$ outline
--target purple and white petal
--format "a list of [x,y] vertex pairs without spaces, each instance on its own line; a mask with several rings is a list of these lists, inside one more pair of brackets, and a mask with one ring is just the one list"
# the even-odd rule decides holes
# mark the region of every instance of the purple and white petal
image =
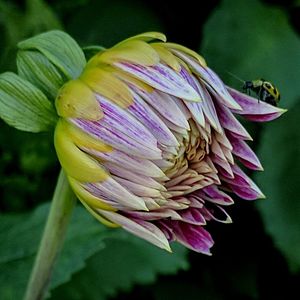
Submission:
[[127,210],[148,210],[143,199],[134,195],[123,186],[110,177],[104,181],[96,183],[89,183],[85,184],[85,189],[97,197],[106,199],[110,199],[127,207]]
[[113,222],[120,225],[125,229],[130,232],[139,237],[146,240],[155,245],[170,252],[171,250],[168,241],[163,233],[158,227],[153,224],[149,222],[143,221],[139,219],[135,219],[126,217],[118,213],[102,210],[98,209],[99,214],[103,216]]
[[217,110],[220,122],[223,128],[235,134],[236,136],[246,140],[252,140],[251,136],[249,134],[245,128],[243,127],[230,110],[226,107],[218,105]]
[[210,185],[202,190],[204,193],[199,194],[201,195],[200,198],[207,201],[222,205],[232,205],[234,202],[232,198],[224,192],[220,190],[219,189],[216,185]]
[[174,53],[190,66],[194,73],[198,74],[203,82],[213,95],[214,94],[221,103],[229,108],[240,110],[241,106],[236,102],[227,90],[224,84],[214,71],[213,72],[210,68],[201,66],[196,60],[186,54],[176,50],[173,50]]
[[159,91],[147,92],[142,90],[134,89],[134,91],[140,95],[145,101],[157,111],[166,119],[170,122],[184,129],[189,129],[189,124],[184,114],[183,114],[174,100],[174,97],[167,94]]
[[265,122],[273,120],[277,118],[287,111],[286,109],[279,108],[275,106],[269,104],[263,101],[259,101],[256,99],[246,94],[240,92],[227,86],[228,91],[232,96],[239,104],[242,108],[242,110],[233,110],[234,113],[240,114],[251,121],[261,122]]
[[149,106],[138,94],[134,94],[134,103],[128,109],[133,115],[149,129],[158,141],[163,144],[169,146],[178,146],[178,141],[169,129],[165,124]]
[[132,75],[140,80],[145,82],[151,86],[161,91],[180,98],[191,101],[199,101],[199,96],[195,90],[180,76],[173,70],[162,64],[151,67],[120,62],[113,64],[120,69]]
[[177,241],[185,246],[190,249],[207,255],[211,255],[210,249],[214,243],[212,239],[210,234],[201,226],[193,225],[178,221],[174,221],[172,225],[172,229]]
[[90,121],[79,119],[74,119],[70,121],[87,133],[97,138],[111,146],[116,149],[135,156],[139,158],[156,159],[161,159],[161,151],[157,148],[153,148],[151,149],[142,145],[142,144],[118,131],[103,122]]
[[121,178],[129,180],[129,181],[137,183],[143,185],[143,186],[153,188],[158,190],[165,191],[167,190],[164,185],[163,185],[156,180],[149,176],[147,176],[133,172],[133,170],[124,169],[123,166],[114,164],[114,163],[107,162],[103,165],[108,169],[110,173]]
[[240,161],[248,168],[254,170],[263,170],[263,168],[259,160],[256,155],[246,142],[233,136],[229,134],[230,138],[230,141],[233,148],[232,153],[236,156],[237,156]]
[[195,225],[201,226],[206,225],[206,221],[200,210],[196,208],[188,208],[188,209],[180,211],[178,211],[178,213],[181,217],[183,222],[184,222]]

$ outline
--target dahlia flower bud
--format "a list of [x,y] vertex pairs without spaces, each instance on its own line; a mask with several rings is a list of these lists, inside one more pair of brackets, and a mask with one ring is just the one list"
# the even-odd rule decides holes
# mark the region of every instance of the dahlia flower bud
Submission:
[[243,199],[252,200],[265,197],[259,188],[240,168],[239,163],[252,170],[263,170],[259,160],[246,142],[252,138],[236,118],[235,113],[253,121],[269,121],[281,115],[284,110],[265,103],[226,86],[208,66],[203,58],[193,51],[177,44],[167,43],[164,34],[149,32],[130,38],[107,50],[103,50],[90,59],[79,77],[68,82],[62,87],[56,99],[56,108],[60,119],[57,124],[55,134],[55,147],[61,164],[76,195],[93,216],[108,226],[120,227],[166,250],[170,250],[169,241],[176,241],[195,251],[209,254],[214,241],[205,227],[208,222],[230,223],[231,219],[224,207],[234,204],[230,194],[235,194]]

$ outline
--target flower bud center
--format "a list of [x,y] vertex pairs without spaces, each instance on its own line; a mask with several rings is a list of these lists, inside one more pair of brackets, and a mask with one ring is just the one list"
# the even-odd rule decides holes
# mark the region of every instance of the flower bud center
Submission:
[[[190,118],[189,122],[191,130],[189,131],[188,136],[184,137],[180,144],[177,154],[168,160],[173,163],[173,166],[166,170],[165,173],[168,176],[169,180],[164,183],[167,190],[163,195],[168,199],[172,199],[184,203],[184,199],[188,200],[186,197],[191,193],[195,191],[217,182],[216,170],[212,165],[207,155],[209,151],[209,144],[203,137],[194,122]],[[187,208],[183,204],[182,209]]]

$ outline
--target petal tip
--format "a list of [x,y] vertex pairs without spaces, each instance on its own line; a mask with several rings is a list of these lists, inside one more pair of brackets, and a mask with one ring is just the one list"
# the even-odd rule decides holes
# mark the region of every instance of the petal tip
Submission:
[[173,254],[173,252],[169,244],[170,243],[168,243],[164,245],[163,249],[172,254]]
[[232,218],[228,215],[226,220],[223,222],[226,224],[232,224],[233,222]]
[[280,115],[281,115],[287,112],[288,110],[289,109],[279,108],[279,111]]
[[262,192],[258,195],[257,199],[266,199],[267,198]]

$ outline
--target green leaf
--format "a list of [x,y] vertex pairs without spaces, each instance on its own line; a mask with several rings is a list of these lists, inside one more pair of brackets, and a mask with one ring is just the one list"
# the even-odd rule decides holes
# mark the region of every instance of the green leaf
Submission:
[[66,33],[61,31],[55,30],[44,33],[38,35],[21,42],[18,44],[18,48],[22,50],[38,50],[48,58],[50,62],[54,64],[68,79],[74,79],[78,77],[81,73],[86,63],[83,51],[81,49],[74,39]]
[[[0,216],[0,237],[1,241],[0,248],[0,270],[0,280],[1,300],[21,299],[27,283],[39,242],[49,209],[49,204],[39,206],[32,214],[8,215],[4,215]],[[86,259],[105,247],[105,238],[114,236],[120,232],[117,230],[110,230],[97,222],[86,210],[81,207],[76,207],[67,234],[66,240],[61,254],[55,268],[51,284],[51,288],[68,281],[73,273],[78,271],[84,267]]]
[[295,104],[300,93],[299,77],[300,61],[300,40],[289,24],[288,19],[283,10],[274,7],[268,6],[256,0],[249,1],[223,0],[220,6],[216,9],[207,23],[204,30],[204,37],[201,52],[207,60],[208,64],[213,68],[232,85],[241,88],[241,83],[237,80],[228,75],[227,71],[235,74],[243,80],[250,80],[258,78],[264,78],[271,81],[278,87],[281,94],[282,102],[282,106],[289,108]]
[[295,107],[273,124],[267,127],[263,133],[262,138],[263,143],[259,149],[259,156],[263,164],[265,171],[256,176],[256,181],[261,187],[268,199],[257,202],[258,207],[261,214],[267,231],[272,237],[276,246],[282,251],[288,262],[291,270],[296,272],[300,270],[300,203],[299,199],[300,195],[300,178],[299,174],[300,166],[300,133],[299,128],[300,102]]
[[95,55],[100,52],[104,51],[105,49],[105,47],[94,45],[90,46],[84,47],[82,49],[84,53],[87,60],[88,60]]
[[74,275],[71,282],[60,287],[54,291],[51,299],[79,299],[100,300],[115,296],[119,291],[129,291],[136,284],[149,284],[154,283],[158,275],[168,275],[175,274],[180,270],[186,270],[188,266],[187,258],[188,250],[182,246],[177,244],[172,246],[174,252],[171,254],[125,232],[122,232],[122,239],[111,239],[106,241],[106,247],[88,260],[86,268]]
[[66,79],[58,70],[48,59],[45,55],[37,51],[30,51],[19,50],[17,57],[17,62],[18,72],[21,77],[29,81],[37,87],[42,91],[52,100],[56,98],[58,90],[59,90],[66,80]]
[[55,110],[50,102],[43,93],[29,82],[25,80],[13,73],[8,72],[0,75],[0,117],[10,125],[20,130],[34,132],[46,131],[55,124],[56,118]]

